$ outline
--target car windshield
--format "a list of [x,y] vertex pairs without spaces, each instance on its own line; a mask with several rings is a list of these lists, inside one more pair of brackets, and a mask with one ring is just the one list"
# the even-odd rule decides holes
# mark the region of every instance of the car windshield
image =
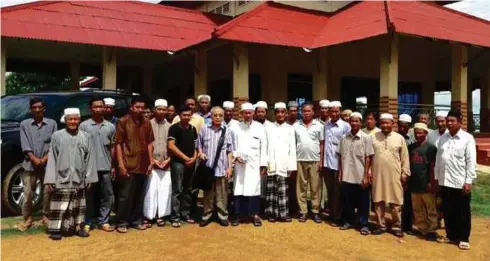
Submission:
[[31,117],[29,106],[30,99],[34,97],[38,97],[43,99],[45,103],[46,107],[45,113],[45,117],[53,119],[57,121],[61,114],[61,109],[64,108],[65,98],[64,96],[56,95],[21,95],[17,96],[6,96],[1,99],[1,121],[7,121],[20,122]]

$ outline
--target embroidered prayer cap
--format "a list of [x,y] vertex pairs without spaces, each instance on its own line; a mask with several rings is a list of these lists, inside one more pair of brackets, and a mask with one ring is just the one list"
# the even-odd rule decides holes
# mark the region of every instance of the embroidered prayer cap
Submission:
[[203,99],[207,99],[209,103],[210,101],[211,103],[211,98],[210,96],[206,94],[201,94],[203,95],[199,95],[197,99],[198,102],[202,100]]
[[382,113],[380,116],[380,120],[392,120],[394,119],[392,114],[388,113]]
[[160,106],[167,107],[168,107],[168,103],[167,100],[163,99],[157,99],[155,102],[154,107],[155,105],[155,108]]
[[67,108],[65,109],[64,110],[64,115],[65,117],[69,115],[75,115],[80,116],[80,110],[77,108]]
[[226,109],[234,109],[234,102],[230,101],[224,101],[223,104],[223,108]]
[[319,106],[322,108],[328,108],[330,103],[330,101],[328,100],[322,100],[319,102]]
[[333,101],[331,102],[330,102],[328,107],[330,108],[335,107],[341,108],[342,107],[341,102],[337,101]]
[[424,123],[415,123],[414,128],[415,129],[421,129],[425,131],[426,132],[428,132],[428,128],[426,124]]
[[344,115],[349,115],[349,117],[352,113],[352,110],[348,109],[344,110],[343,110],[341,114]]
[[248,103],[243,103],[241,106],[241,111],[250,110],[254,110],[254,108],[252,104],[247,102]]
[[112,98],[109,97],[107,98],[102,99],[104,100],[104,104],[107,105],[111,106],[115,106],[115,100]]
[[446,118],[448,114],[448,112],[446,111],[438,111],[436,114],[436,118],[439,117],[441,117]]
[[264,101],[260,101],[256,103],[256,108],[263,108],[268,109],[267,103]]
[[354,112],[352,113],[351,113],[349,118],[357,117],[358,118],[361,120],[363,119],[362,114],[358,112]]
[[402,114],[400,115],[398,120],[404,122],[408,123],[412,123],[412,119],[410,115],[406,114]]
[[286,109],[286,104],[283,102],[277,102],[276,104],[275,102],[274,109]]
[[289,108],[294,107],[299,107],[297,102],[295,101],[290,101],[289,100],[288,105]]

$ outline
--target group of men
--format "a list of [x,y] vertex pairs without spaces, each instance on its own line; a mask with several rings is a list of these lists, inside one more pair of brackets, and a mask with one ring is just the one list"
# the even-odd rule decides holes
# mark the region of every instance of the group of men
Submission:
[[[211,107],[211,96],[201,95],[196,99],[188,98],[175,116],[164,99],[155,100],[153,115],[145,113],[146,103],[138,97],[133,98],[129,113],[118,120],[111,115],[114,99],[93,98],[90,102],[91,118],[81,123],[79,108],[68,108],[64,110],[65,129],[56,131],[56,122],[43,117],[45,102],[35,97],[29,104],[34,117],[21,123],[21,141],[25,155],[25,184],[32,184],[26,191],[23,230],[32,224],[30,198],[36,177],[43,178],[49,194],[44,197],[43,211],[52,239],[61,239],[64,233],[73,231],[82,237],[88,237],[94,217],[102,230],[126,233],[129,226],[142,231],[154,225],[165,226],[167,215],[172,227],[179,228],[182,221],[192,224],[197,222],[197,198],[202,175],[212,174],[209,188],[204,189],[203,210],[199,225],[203,227],[210,223],[215,211],[218,224],[237,226],[244,221],[250,221],[256,226],[261,226],[264,215],[271,222],[291,222],[291,211],[299,213],[298,222],[307,222],[309,210],[315,223],[322,223],[323,181],[326,185],[328,202],[324,208],[328,212],[331,224],[345,230],[355,227],[357,214],[361,235],[386,233],[385,208],[389,204],[392,219],[391,232],[398,237],[416,231],[431,240],[442,242],[458,242],[460,249],[469,249],[471,184],[476,177],[476,151],[474,137],[461,129],[462,115],[458,111],[438,112],[435,121],[438,130],[430,130],[427,125],[430,120],[422,113],[412,129],[411,116],[401,114],[396,124],[392,114],[360,113],[342,109],[341,102],[324,100],[319,102],[319,117],[315,118],[316,104],[308,102],[303,104],[278,102],[273,105],[274,123],[268,120],[269,107],[266,102],[242,103],[237,115],[234,102],[227,101],[221,106]],[[440,190],[447,237],[437,236],[436,194]],[[376,216],[377,227],[371,231],[367,226],[371,202]],[[109,224],[109,215],[115,198],[115,228]],[[300,108],[302,117],[297,119]]]

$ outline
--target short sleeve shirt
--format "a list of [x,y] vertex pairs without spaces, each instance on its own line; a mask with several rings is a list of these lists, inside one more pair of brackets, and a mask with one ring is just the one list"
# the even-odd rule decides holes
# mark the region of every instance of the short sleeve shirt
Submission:
[[105,120],[99,124],[92,119],[88,119],[80,124],[80,130],[87,132],[90,136],[94,146],[94,150],[96,154],[96,159],[97,171],[110,171],[112,167],[112,158],[111,149],[113,142],[115,134],[115,126],[111,123],[109,121]]
[[[179,123],[170,126],[168,137],[168,140],[174,140],[177,148],[184,154],[188,157],[193,157],[195,152],[197,137],[197,133],[196,128],[190,124],[186,127],[184,127]],[[182,159],[178,157],[173,157],[172,160],[183,163]]]
[[124,164],[128,172],[134,174],[142,174],[146,173],[150,164],[150,161],[148,153],[148,145],[154,141],[153,131],[149,120],[143,119],[138,123],[136,123],[129,114],[119,119],[116,128],[116,134],[115,143],[121,145],[122,149]]
[[408,181],[408,187],[410,192],[426,192],[426,187],[429,182],[430,178],[430,163],[435,162],[435,158],[437,153],[436,147],[432,144],[428,142],[424,142],[423,144],[419,145],[421,143],[416,143],[409,145],[410,166],[411,174]]
[[297,145],[297,160],[300,161],[316,162],[320,161],[320,142],[324,140],[324,125],[314,119],[309,127],[305,125],[303,121],[301,121],[294,125]]
[[358,131],[355,136],[350,132],[345,135],[341,140],[339,147],[339,153],[341,157],[342,165],[342,181],[353,184],[360,184],[364,176],[365,170],[365,159],[366,157],[374,155],[374,150],[373,146],[372,137],[362,131]]

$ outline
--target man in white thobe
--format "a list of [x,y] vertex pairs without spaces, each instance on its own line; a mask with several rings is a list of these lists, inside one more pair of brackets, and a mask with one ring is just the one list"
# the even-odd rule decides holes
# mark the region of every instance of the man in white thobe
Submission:
[[[237,127],[239,123],[240,122],[234,119],[235,110],[235,106],[234,102],[230,101],[224,101],[223,103],[224,115],[224,119],[222,123],[230,132],[232,137],[233,147],[236,148],[236,139],[234,131]],[[232,216],[233,216],[234,212],[233,191],[233,179],[228,179],[228,214]]]
[[297,170],[296,155],[296,143],[294,126],[289,125],[286,121],[286,117],[287,113],[286,104],[282,102],[277,102],[274,107],[275,111],[276,121],[266,128],[268,149],[267,153],[268,161],[268,172],[266,188],[266,205],[265,214],[267,215],[269,222],[274,222],[277,220],[283,222],[292,222],[289,215],[288,194],[288,184],[287,179],[291,172]]
[[238,124],[234,131],[236,136],[237,146],[235,153],[235,168],[234,185],[235,207],[235,213],[231,223],[233,227],[239,225],[238,215],[251,216],[255,226],[261,226],[262,222],[258,214],[260,210],[261,175],[266,175],[267,157],[267,142],[264,128],[260,123],[253,121],[254,110],[252,104],[248,103],[241,104],[241,111],[244,121]]
[[144,201],[143,214],[149,224],[155,217],[157,226],[162,227],[165,225],[164,217],[170,215],[171,211],[171,191],[170,162],[170,158],[167,152],[168,131],[171,125],[165,118],[167,112],[168,102],[164,99],[156,99],[155,104],[154,113],[155,117],[150,121],[155,139],[153,143],[154,148],[153,153],[153,169],[147,181],[146,190]]
[[[274,125],[273,124],[273,123],[267,119],[268,106],[266,102],[264,101],[260,101],[255,104],[255,120],[264,126],[264,130]],[[267,176],[265,175],[261,177],[261,196],[260,194],[261,202],[261,213],[264,213],[266,202],[265,203],[266,194],[267,180]]]

